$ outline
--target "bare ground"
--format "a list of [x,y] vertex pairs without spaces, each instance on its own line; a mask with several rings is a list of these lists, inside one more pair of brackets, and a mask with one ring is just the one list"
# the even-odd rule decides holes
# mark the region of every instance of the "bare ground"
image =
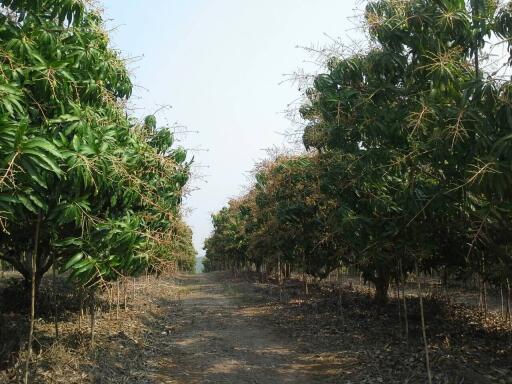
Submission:
[[246,303],[243,297],[219,281],[222,275],[210,275],[185,276],[179,280],[186,293],[177,312],[163,320],[153,338],[151,347],[158,351],[158,357],[153,361],[152,378],[157,383],[258,383],[316,383],[329,368],[321,369],[310,353],[298,349],[294,340],[280,334],[266,323],[258,320],[261,315],[262,309]]
[[[126,311],[121,307],[117,316],[115,306],[108,311],[107,294],[103,294],[102,311],[97,317],[94,349],[90,347],[88,319],[83,319],[79,325],[75,309],[63,314],[59,325],[61,336],[57,343],[54,339],[53,323],[50,315],[38,318],[35,325],[37,358],[31,376],[31,383],[124,383],[128,384],[165,383],[249,383],[253,384],[284,383],[324,383],[331,365],[320,366],[311,352],[300,351],[293,339],[280,333],[265,320],[271,309],[253,302],[259,298],[246,296],[227,282],[225,274],[206,274],[202,275],[184,275],[169,279],[137,280],[135,293],[132,297],[131,286],[128,286],[128,305]],[[0,368],[0,383],[20,383],[25,355],[22,351],[11,366]],[[18,327],[23,329],[26,325],[22,320],[27,314],[4,313],[13,325],[19,321]],[[16,337],[21,346],[26,335],[22,334]]]
[[[88,323],[78,324],[75,307],[62,311],[60,322],[61,339],[55,343],[51,316],[43,315],[36,321],[37,360],[33,366],[31,383],[123,383],[127,384],[186,383],[299,383],[362,383],[426,383],[423,347],[420,335],[417,303],[412,298],[409,303],[409,340],[405,340],[398,319],[396,302],[391,301],[387,307],[376,307],[366,293],[346,285],[342,291],[331,290],[327,287],[312,287],[310,294],[305,296],[300,282],[289,281],[283,288],[271,282],[263,284],[245,279],[235,279],[224,273],[184,276],[173,278],[127,281],[128,305],[120,308],[119,313],[108,305],[108,295],[104,294],[96,326],[95,347],[90,349]],[[435,384],[472,384],[512,383],[512,340],[508,325],[492,314],[485,317],[473,310],[432,300],[426,303],[430,353]],[[0,368],[0,383],[19,383],[25,354],[21,353],[11,366]],[[19,321],[25,316],[11,311],[0,315],[4,325],[26,326]]]

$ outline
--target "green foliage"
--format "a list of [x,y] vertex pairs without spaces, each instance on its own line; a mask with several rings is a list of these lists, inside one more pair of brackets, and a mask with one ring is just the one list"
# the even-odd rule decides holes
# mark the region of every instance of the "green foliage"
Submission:
[[[0,257],[10,263],[29,280],[31,273],[29,257],[35,245],[34,233],[37,221],[41,223],[37,261],[38,278],[56,261],[77,282],[88,285],[138,272],[162,260],[193,253],[190,236],[182,223],[180,209],[183,189],[188,180],[190,164],[186,162],[186,151],[173,147],[173,136],[168,128],[158,128],[155,116],[148,116],[142,125],[127,117],[124,105],[133,88],[123,60],[109,45],[108,34],[103,30],[101,16],[80,0],[49,0],[27,1],[2,0],[0,10],[0,221],[3,229],[0,235]],[[177,246],[173,235],[186,233]]]
[[[389,280],[401,278],[397,266],[400,261],[405,272],[413,270],[416,264],[425,270],[433,268],[461,276],[473,271],[497,285],[512,278],[511,232],[512,216],[512,83],[510,77],[510,57],[505,57],[497,69],[489,63],[490,38],[511,48],[510,26],[512,3],[499,5],[493,0],[462,1],[458,0],[377,0],[367,2],[365,18],[371,43],[367,52],[330,58],[323,74],[317,75],[305,94],[306,102],[299,111],[307,124],[303,137],[305,149],[316,149],[313,155],[277,160],[257,175],[253,191],[254,201],[244,234],[253,262],[276,264],[276,254],[292,262],[296,268],[320,277],[340,263],[356,268],[377,287],[378,298],[384,300]],[[206,243],[208,259],[222,253],[222,245],[231,234],[225,233],[214,245]],[[239,215],[230,208],[230,215]]]
[[240,202],[236,201],[231,201],[229,207],[224,208],[216,214],[212,215],[214,230],[212,236],[205,241],[206,258],[203,263],[206,272],[231,268],[235,269],[241,267],[244,263],[246,256],[247,245],[246,238],[244,234],[245,230],[243,221],[244,213],[240,209]]

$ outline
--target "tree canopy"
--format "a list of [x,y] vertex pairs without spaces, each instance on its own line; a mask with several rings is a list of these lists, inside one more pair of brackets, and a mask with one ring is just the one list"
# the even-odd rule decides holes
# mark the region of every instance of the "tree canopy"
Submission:
[[65,270],[71,271],[71,277],[85,285],[127,274],[134,274],[165,259],[181,257],[190,265],[194,258],[190,232],[181,219],[181,203],[190,172],[186,151],[175,146],[172,131],[166,127],[158,127],[155,116],[149,116],[141,123],[128,116],[125,105],[132,92],[132,84],[125,64],[119,53],[109,47],[109,38],[103,27],[102,15],[82,0],[49,0],[27,1],[1,0],[0,5],[0,174],[0,258],[7,261],[30,280],[32,251],[37,248],[37,279],[56,262]]
[[[257,241],[259,255],[275,266],[275,252],[303,254],[307,257],[295,259],[296,268],[320,277],[333,266],[342,264],[356,268],[377,287],[377,299],[384,300],[390,279],[401,279],[397,266],[402,264],[405,272],[418,268],[436,269],[461,278],[475,272],[485,280],[499,285],[511,278],[510,227],[512,216],[511,174],[512,102],[510,68],[512,61],[511,2],[501,4],[491,0],[435,0],[381,0],[367,2],[364,19],[370,48],[358,53],[345,53],[329,57],[324,73],[317,75],[305,94],[306,100],[299,112],[306,123],[303,135],[304,148],[312,154],[276,160],[257,176],[251,193],[256,196],[251,218],[264,217],[269,241]],[[505,45],[509,56],[496,59],[493,49]],[[260,232],[246,231],[244,242],[256,241]],[[234,204],[226,212],[239,215]],[[223,240],[219,240],[215,248],[222,250]],[[208,241],[206,247],[208,257],[211,247]],[[215,230],[211,240],[220,235]],[[248,218],[246,227],[253,226]]]

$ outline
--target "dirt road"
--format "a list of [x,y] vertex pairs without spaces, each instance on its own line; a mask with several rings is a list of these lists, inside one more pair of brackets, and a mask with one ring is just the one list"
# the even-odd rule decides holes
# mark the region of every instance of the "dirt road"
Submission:
[[[408,301],[409,337],[406,341],[397,322],[396,301],[377,308],[366,292],[354,290],[349,286],[338,292],[316,289],[305,296],[301,285],[291,281],[281,290],[271,282],[261,284],[217,273],[201,275],[183,275],[172,278],[143,277],[125,282],[124,293],[129,293],[128,303],[120,308],[112,304],[113,291],[105,290],[97,300],[94,349],[90,347],[90,327],[85,321],[79,322],[75,310],[64,311],[59,325],[61,338],[55,343],[52,317],[37,318],[35,333],[40,348],[34,363],[31,384],[188,384],[203,383],[250,384],[293,383],[323,384],[426,383],[426,375],[417,301]],[[426,301],[430,356],[432,362],[434,382],[444,384],[471,384],[512,383],[511,359],[508,325],[501,331],[503,325],[496,316],[482,317],[478,311],[433,301]],[[22,375],[21,364],[0,371],[0,383],[17,383]],[[17,326],[25,315],[11,311],[4,311],[4,326]]]
[[148,372],[151,380],[156,383],[249,383],[253,384],[282,383],[314,383],[323,378],[316,374],[319,368],[308,355],[295,349],[296,343],[279,334],[259,318],[265,315],[259,307],[249,305],[234,291],[220,281],[220,275],[207,275],[184,276],[178,280],[181,285],[183,294],[177,307],[170,308],[166,324],[162,318],[161,328],[147,344],[147,348],[158,351],[159,355],[152,359]]

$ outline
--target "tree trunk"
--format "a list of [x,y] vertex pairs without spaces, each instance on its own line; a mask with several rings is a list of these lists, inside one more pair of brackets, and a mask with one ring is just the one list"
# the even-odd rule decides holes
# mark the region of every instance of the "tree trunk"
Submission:
[[511,313],[511,289],[509,280],[508,277],[506,280],[507,284],[507,291],[506,310],[506,316],[509,321],[512,318]]
[[44,275],[53,265],[52,258],[48,257],[42,257],[38,253],[37,258],[35,265],[35,272],[33,276],[32,271],[32,267],[24,267],[19,265],[15,265],[16,270],[20,272],[24,279],[24,286],[27,293],[30,293],[32,289],[32,280],[34,277],[35,283],[35,293],[36,301],[39,294],[42,279]]
[[407,309],[406,288],[406,278],[404,274],[402,264],[402,260],[399,260],[400,277],[403,283],[402,288],[402,296],[403,300],[404,316],[405,336],[406,340],[408,340],[409,334],[408,313]]
[[400,281],[399,277],[397,277],[396,282],[396,293],[397,305],[398,317],[399,321],[400,333],[402,332],[402,316],[401,311],[400,292]]
[[82,320],[84,316],[83,301],[83,289],[81,288],[79,288],[79,331],[81,331],[82,327]]
[[89,302],[90,308],[90,347],[94,349],[95,335],[95,329],[96,313],[95,292],[92,290],[90,293],[90,304]]
[[120,302],[120,284],[118,280],[116,283],[116,319],[118,322],[119,318]]
[[112,285],[110,282],[107,286],[108,295],[109,313],[109,318],[112,319],[112,308],[113,294],[113,290]]
[[417,263],[416,264],[416,275],[418,291],[420,306],[420,311],[421,323],[422,335],[424,344],[425,360],[428,382],[430,384],[432,384],[432,376],[430,366],[429,350],[426,332],[425,318],[424,314],[423,297],[421,284],[420,280],[419,271]]
[[483,283],[483,303],[484,315],[484,319],[487,319],[488,306],[487,301],[487,284],[485,280]]
[[381,272],[380,275],[375,278],[373,282],[376,290],[374,299],[377,304],[382,305],[386,304],[388,300],[389,278],[383,274]]
[[124,311],[127,312],[127,282],[128,281],[124,280],[123,285],[123,296]]
[[39,243],[40,229],[42,217],[42,213],[39,213],[36,225],[34,240],[34,247],[32,256],[31,261],[32,261],[31,270],[31,286],[30,319],[30,325],[28,343],[28,350],[26,363],[25,368],[24,383],[28,384],[29,375],[30,363],[32,356],[32,346],[34,335],[35,302],[36,300],[36,284],[38,248]]
[[277,280],[279,286],[281,283],[281,263],[280,254],[278,254],[277,272]]
[[501,311],[502,317],[504,317],[505,311],[504,301],[503,290],[503,286],[504,285],[500,284],[500,291],[501,307]]
[[54,255],[52,255],[52,283],[53,287],[52,291],[53,295],[54,319],[55,337],[57,341],[59,338],[58,314],[58,310],[57,289],[57,276]]

